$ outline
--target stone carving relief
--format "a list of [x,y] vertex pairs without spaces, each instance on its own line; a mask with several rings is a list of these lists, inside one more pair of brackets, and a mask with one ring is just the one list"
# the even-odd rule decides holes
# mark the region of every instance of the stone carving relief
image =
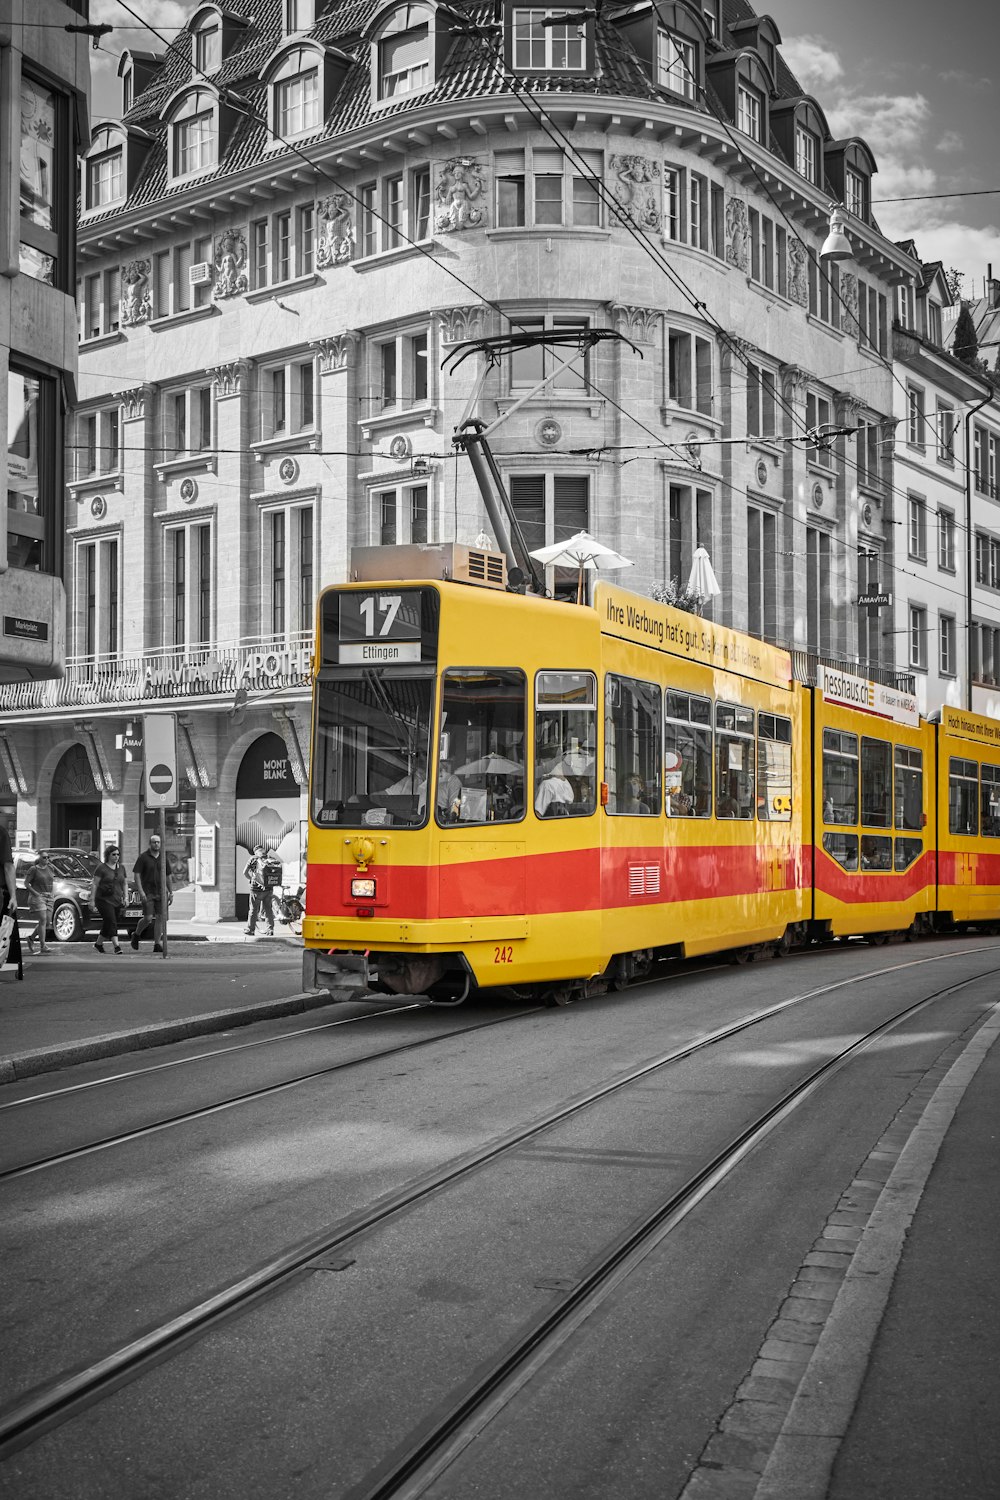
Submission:
[[780,367],[782,398],[787,402],[804,403],[808,382],[808,376],[806,371],[799,367],[791,364],[785,364]]
[[808,307],[807,252],[802,242],[796,237],[789,235],[787,247],[787,297],[793,302],[803,307]]
[[120,319],[122,326],[135,326],[148,321],[152,313],[151,294],[150,290],[151,262],[148,258],[137,258],[121,269],[121,296]]
[[346,330],[338,334],[324,337],[310,341],[310,347],[315,348],[319,355],[321,372],[327,373],[347,368],[353,361],[354,355],[359,339],[358,332],[351,330]]
[[735,197],[728,197],[726,203],[725,217],[726,231],[726,259],[728,264],[743,272],[747,272],[749,263],[748,254],[748,214],[746,202],[742,199]]
[[355,245],[355,232],[350,200],[345,192],[336,191],[318,202],[317,207],[319,232],[316,253],[316,264],[319,269],[349,262],[353,257]]
[[225,397],[239,395],[241,388],[242,379],[246,369],[246,362],[237,360],[213,368],[210,373],[216,386],[219,397]]
[[633,223],[642,230],[660,231],[662,219],[660,199],[660,169],[659,164],[642,155],[612,155],[609,162],[610,171],[617,180],[612,185],[616,199]]
[[651,343],[662,315],[660,311],[655,309],[614,303],[609,303],[608,308],[611,314],[615,329],[635,344]]
[[444,343],[454,343],[486,336],[488,329],[489,310],[481,304],[441,309],[438,314]]
[[228,228],[215,239],[215,282],[212,296],[218,300],[246,293],[249,285],[247,272],[248,258],[246,237],[240,228]]
[[124,413],[126,420],[142,419],[145,415],[147,398],[151,393],[151,387],[147,385],[141,385],[119,393],[119,398],[124,408]]
[[840,277],[840,294],[842,301],[841,318],[843,331],[856,338],[860,336],[860,326],[858,320],[858,306],[859,300],[858,279],[855,273],[844,270]]
[[440,168],[435,195],[437,204],[435,215],[435,229],[440,232],[455,232],[481,226],[485,219],[484,180],[482,170],[474,158],[464,156],[448,159]]

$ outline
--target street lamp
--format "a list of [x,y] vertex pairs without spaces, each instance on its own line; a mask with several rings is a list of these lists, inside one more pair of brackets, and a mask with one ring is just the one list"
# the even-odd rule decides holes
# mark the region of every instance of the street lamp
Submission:
[[842,205],[836,204],[831,207],[829,222],[829,232],[820,251],[820,259],[826,261],[849,260],[853,258],[853,252],[846,234],[845,212]]

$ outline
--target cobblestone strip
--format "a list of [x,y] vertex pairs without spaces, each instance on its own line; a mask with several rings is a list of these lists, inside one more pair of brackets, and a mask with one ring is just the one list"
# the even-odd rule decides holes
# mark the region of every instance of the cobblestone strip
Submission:
[[706,1446],[677,1500],[823,1500],[839,1444],[852,1414],[910,1221],[956,1106],[984,1056],[1000,1032],[1000,1006],[969,1039],[953,1042],[922,1078],[848,1186],[805,1259],[762,1344],[757,1357]]

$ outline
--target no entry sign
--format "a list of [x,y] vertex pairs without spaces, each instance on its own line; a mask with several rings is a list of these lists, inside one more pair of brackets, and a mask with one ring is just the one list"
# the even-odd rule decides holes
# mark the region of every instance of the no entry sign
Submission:
[[144,715],[144,763],[145,801],[148,808],[176,807],[178,802],[178,785],[176,743],[176,715],[167,713]]

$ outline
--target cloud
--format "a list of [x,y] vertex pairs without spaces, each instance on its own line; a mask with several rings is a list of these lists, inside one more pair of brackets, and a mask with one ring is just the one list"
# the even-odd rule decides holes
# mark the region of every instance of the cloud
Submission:
[[818,85],[827,85],[843,76],[844,70],[838,55],[821,36],[806,35],[783,42],[781,50],[783,57],[806,92],[813,93]]
[[943,136],[937,143],[936,150],[943,153],[961,152],[964,148],[964,139],[960,133],[950,129],[945,131]]
[[190,19],[191,7],[176,0],[143,0],[133,6],[134,15],[115,0],[93,0],[90,18],[93,23],[112,25],[112,33],[101,39],[99,50],[90,54],[92,63],[92,122],[108,117],[117,118],[121,113],[121,86],[116,74],[120,57],[124,51],[144,51],[162,54]]

